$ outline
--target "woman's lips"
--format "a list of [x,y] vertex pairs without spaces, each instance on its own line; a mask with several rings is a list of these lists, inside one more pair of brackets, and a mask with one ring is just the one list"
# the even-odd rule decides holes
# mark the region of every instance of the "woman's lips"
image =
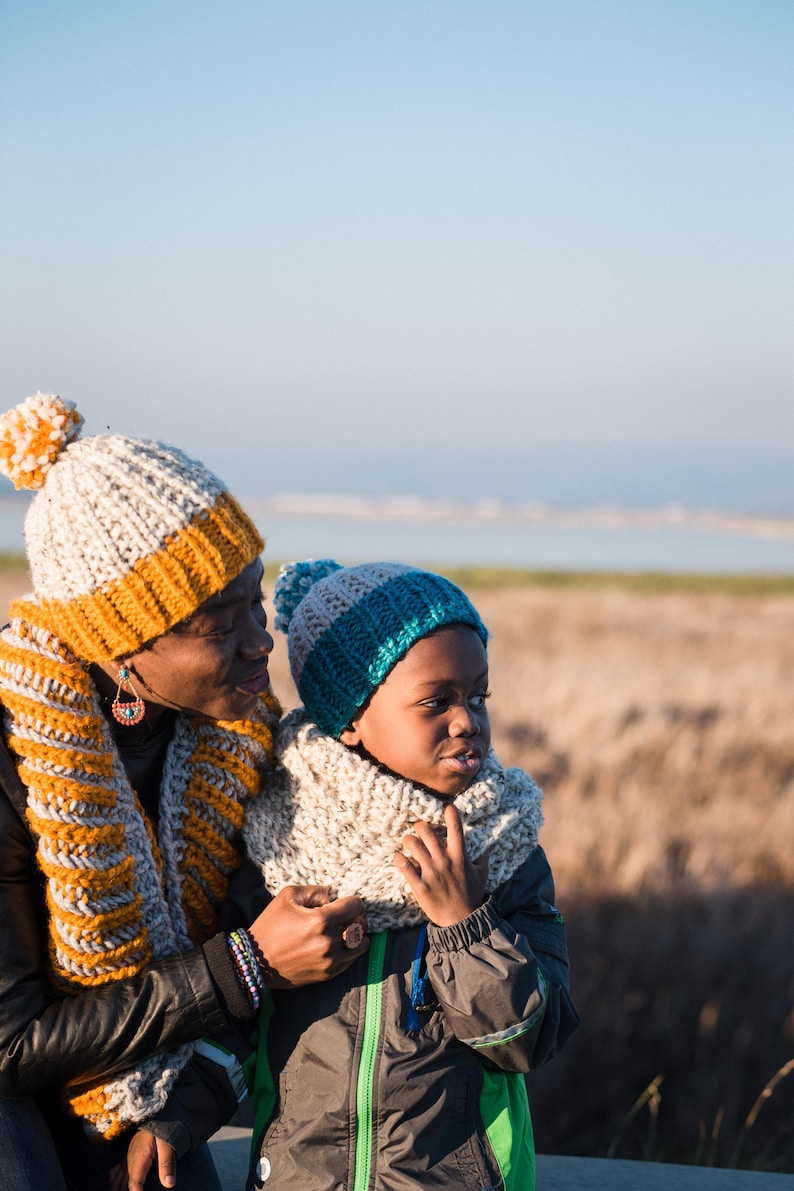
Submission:
[[267,668],[243,683],[238,684],[238,689],[248,694],[259,696],[265,693],[270,688],[270,677]]

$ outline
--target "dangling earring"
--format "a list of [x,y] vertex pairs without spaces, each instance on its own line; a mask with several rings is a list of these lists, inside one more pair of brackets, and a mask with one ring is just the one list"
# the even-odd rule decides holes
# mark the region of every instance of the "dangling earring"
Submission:
[[[112,713],[116,721],[125,726],[132,726],[140,723],[145,714],[145,704],[133,686],[129,669],[122,666],[118,672],[118,686],[115,698],[111,706]],[[135,696],[133,701],[122,701],[120,697],[122,690]]]

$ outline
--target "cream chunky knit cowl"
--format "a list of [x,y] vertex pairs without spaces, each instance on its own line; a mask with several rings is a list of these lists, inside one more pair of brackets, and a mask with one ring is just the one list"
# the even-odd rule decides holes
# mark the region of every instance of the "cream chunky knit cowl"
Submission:
[[[274,893],[287,884],[330,885],[334,896],[361,896],[370,931],[421,922],[425,918],[392,860],[404,837],[420,819],[441,827],[445,800],[383,770],[323,732],[300,709],[287,715],[277,730],[275,744],[277,768],[262,797],[248,808],[243,834],[249,856],[261,868],[267,888]],[[489,849],[488,892],[493,891],[516,871],[536,845],[542,820],[542,794],[529,775],[517,768],[504,769],[491,750],[477,780],[453,801],[461,816],[468,854],[474,860]]]

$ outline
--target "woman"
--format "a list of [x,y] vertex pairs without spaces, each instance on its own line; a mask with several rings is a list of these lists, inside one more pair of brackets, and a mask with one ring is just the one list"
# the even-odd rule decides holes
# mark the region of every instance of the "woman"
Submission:
[[[282,890],[248,929],[219,933],[218,912],[239,859],[238,838],[245,801],[255,796],[272,757],[271,731],[280,710],[269,691],[268,656],[273,646],[260,598],[262,538],[225,486],[202,466],[163,444],[109,435],[80,439],[82,419],[71,404],[39,393],[0,419],[0,467],[18,485],[37,489],[24,524],[33,595],[14,602],[0,640],[0,695],[4,736],[0,757],[0,1179],[5,1191],[91,1191],[122,1185],[127,1131],[162,1104],[198,1042],[254,1018],[265,989],[318,982],[344,969],[368,947],[362,931],[342,933],[362,912],[359,898],[330,901],[326,890],[306,888]],[[219,1186],[207,1150],[179,1161],[179,1191]]]

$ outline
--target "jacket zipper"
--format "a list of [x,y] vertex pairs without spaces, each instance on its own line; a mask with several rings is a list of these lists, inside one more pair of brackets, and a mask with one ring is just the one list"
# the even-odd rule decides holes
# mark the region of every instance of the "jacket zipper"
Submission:
[[387,931],[381,931],[371,937],[368,964],[363,1033],[356,1085],[356,1104],[354,1178],[352,1191],[367,1191],[372,1157],[372,1112],[374,1067],[379,1037],[383,986],[383,974],[387,935]]

